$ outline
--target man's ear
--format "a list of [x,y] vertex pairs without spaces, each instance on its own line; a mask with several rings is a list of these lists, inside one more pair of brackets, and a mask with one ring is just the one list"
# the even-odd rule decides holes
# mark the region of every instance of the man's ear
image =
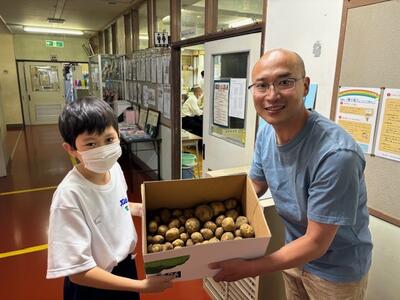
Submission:
[[303,97],[306,97],[309,91],[310,82],[310,78],[309,77],[305,77],[304,80],[304,92]]

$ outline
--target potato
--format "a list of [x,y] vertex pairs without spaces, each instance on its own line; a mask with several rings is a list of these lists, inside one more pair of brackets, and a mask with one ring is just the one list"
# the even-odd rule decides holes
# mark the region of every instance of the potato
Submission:
[[179,230],[176,228],[173,228],[169,229],[166,233],[165,237],[167,241],[171,242],[178,238],[179,236]]
[[152,253],[153,252],[152,249],[153,245],[151,243],[149,246],[148,244],[147,251],[148,253]]
[[163,249],[162,245],[158,244],[153,244],[152,247],[152,251],[153,253],[157,252],[161,252]]
[[178,219],[179,220],[181,224],[185,224],[185,223],[187,219],[186,217],[182,215],[183,216],[179,216]]
[[155,221],[159,224],[161,223],[161,219],[160,216],[156,215],[155,215],[153,219]]
[[182,232],[181,234],[180,232],[180,236],[179,238],[186,243],[189,238],[189,236],[186,232]]
[[227,218],[223,219],[222,224],[222,229],[223,227],[224,231],[228,231],[233,232],[235,229],[236,228],[235,223],[233,219],[234,218],[229,217],[225,217]]
[[193,246],[194,244],[192,240],[193,239],[188,239],[186,242],[186,246]]
[[237,200],[232,198],[233,199],[229,199],[225,201],[224,200],[224,204],[227,210],[233,209],[237,207],[238,203],[238,201]]
[[204,204],[205,205],[200,205],[196,207],[195,211],[195,215],[200,221],[205,222],[211,220],[213,216],[213,211],[209,206]]
[[200,243],[203,242],[204,239],[201,233],[199,232],[195,232],[191,234],[191,239],[196,245],[196,243]]
[[164,242],[164,237],[161,235],[155,235],[153,238],[153,243],[156,244],[163,244]]
[[178,249],[183,247],[178,245],[174,247],[174,249]]
[[237,236],[233,239],[236,240],[241,240],[244,239],[240,236]]
[[215,217],[225,212],[226,209],[224,204],[223,203],[219,201],[216,201],[209,204],[209,205],[213,211],[213,216]]
[[207,240],[205,240],[200,244],[206,244],[211,243]]
[[177,239],[173,241],[172,244],[174,247],[175,248],[178,246],[183,247],[185,243],[181,239]]
[[179,230],[180,225],[180,221],[177,219],[173,219],[169,222],[168,227],[169,229],[174,228],[178,228]]
[[225,212],[226,217],[230,217],[231,218],[235,221],[238,218],[239,214],[236,209],[232,209]]
[[163,249],[163,251],[173,250],[171,249],[173,249],[173,245],[169,242],[166,242],[166,243],[162,245]]
[[183,212],[183,216],[188,219],[193,217],[194,215],[194,209],[190,208],[186,209],[184,209]]
[[148,225],[148,231],[151,233],[156,233],[158,228],[158,226],[157,222],[153,220],[154,221],[150,221]]
[[221,215],[219,216],[215,219],[215,223],[219,228],[222,224],[222,222],[225,217],[225,215]]
[[184,232],[185,232],[185,227],[184,226],[180,226],[179,228],[179,232],[180,234]]
[[222,235],[221,240],[221,241],[232,240],[234,239],[234,236],[232,232],[226,232]]
[[215,238],[216,236],[219,240],[221,238],[224,232],[224,229],[222,227],[218,227],[215,232]]
[[169,209],[165,208],[162,208],[160,211],[160,215],[161,221],[165,224],[167,224],[169,221],[171,217],[171,213]]
[[147,237],[147,242],[148,244],[152,244],[153,242],[153,236],[149,235]]
[[221,241],[217,238],[215,237],[214,237],[210,239],[209,242],[212,243],[216,243]]
[[243,224],[240,226],[240,230],[242,237],[246,238],[250,238],[255,236],[255,233],[253,227],[248,224]]
[[207,221],[203,226],[204,228],[208,228],[209,229],[213,232],[215,232],[215,231],[217,227],[217,226],[214,222],[210,221]]
[[241,237],[242,236],[241,233],[240,229],[236,229],[234,234],[236,238],[237,237]]
[[211,239],[214,235],[212,231],[213,230],[211,230],[207,228],[202,228],[200,231],[200,232],[205,240],[207,240]]
[[158,228],[157,233],[165,237],[165,233],[167,232],[169,228],[165,225],[160,225]]
[[200,227],[200,223],[198,219],[194,218],[190,218],[186,221],[185,226],[186,230],[189,235],[195,232],[199,231]]
[[180,209],[174,209],[172,212],[172,216],[176,218],[180,218],[178,217],[183,216],[183,211]]
[[237,217],[235,225],[236,225],[236,228],[241,228],[239,227],[243,224],[248,224],[248,220],[247,217],[243,216],[238,216],[240,217]]

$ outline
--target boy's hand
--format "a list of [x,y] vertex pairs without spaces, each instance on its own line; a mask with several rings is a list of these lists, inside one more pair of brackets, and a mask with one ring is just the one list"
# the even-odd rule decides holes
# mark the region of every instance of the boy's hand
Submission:
[[136,216],[141,217],[143,214],[143,207],[142,203],[139,203],[129,202],[129,208],[132,216]]
[[139,288],[139,292],[142,293],[154,293],[161,292],[168,288],[172,287],[172,283],[171,280],[175,278],[173,275],[162,275],[158,276],[152,276],[140,281]]

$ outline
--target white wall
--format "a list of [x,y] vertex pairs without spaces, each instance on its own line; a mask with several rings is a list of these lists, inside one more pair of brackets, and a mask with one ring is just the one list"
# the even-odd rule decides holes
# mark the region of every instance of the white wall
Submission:
[[381,300],[399,299],[400,291],[399,277],[400,263],[400,257],[399,253],[400,245],[400,228],[396,226],[371,216],[370,219],[370,228],[374,245],[372,259],[372,264],[369,275],[367,295],[367,300],[383,299]]
[[[311,78],[311,82],[318,84],[317,98],[316,103],[316,110],[329,118],[335,71],[341,20],[343,0],[304,0],[300,1],[292,0],[268,0],[267,15],[266,36],[264,45],[264,49],[268,50],[276,48],[286,48],[296,52],[304,59],[307,75]],[[313,52],[313,44],[318,41],[322,44],[320,57],[314,57]]]

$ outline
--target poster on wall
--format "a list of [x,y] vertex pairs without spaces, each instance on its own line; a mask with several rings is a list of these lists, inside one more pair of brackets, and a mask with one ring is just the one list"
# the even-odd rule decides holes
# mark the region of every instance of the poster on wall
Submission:
[[350,134],[362,148],[363,152],[371,154],[373,150],[373,140],[375,132],[375,128],[380,95],[381,90],[378,88],[354,87],[342,87],[339,89],[336,116],[336,122]]
[[241,119],[245,119],[246,96],[246,90],[247,92],[246,83],[246,78],[231,78],[230,82],[229,99],[229,117],[235,117]]
[[163,114],[165,118],[170,119],[171,103],[171,89],[170,85],[164,85],[163,88],[163,97],[164,95],[163,104]]
[[214,81],[213,106],[213,123],[220,126],[229,127],[229,93],[230,81]]
[[383,93],[382,103],[379,120],[377,134],[377,139],[375,145],[375,155],[386,158],[395,160],[400,161],[400,89],[385,89]]
[[163,85],[159,84],[157,87],[157,107],[158,111],[162,112],[163,110],[164,97],[163,94],[164,94],[163,91]]

